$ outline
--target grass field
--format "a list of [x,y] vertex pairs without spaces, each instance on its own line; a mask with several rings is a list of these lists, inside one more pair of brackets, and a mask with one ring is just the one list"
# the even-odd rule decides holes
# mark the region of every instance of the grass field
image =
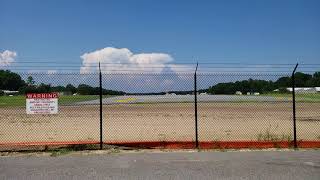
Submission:
[[[26,100],[25,96],[18,95],[20,96],[0,96],[0,108],[3,107],[10,107],[21,106],[25,106],[26,102]],[[77,102],[87,101],[92,100],[99,99],[99,95],[79,95],[75,96],[60,96],[59,99],[59,104],[62,105],[66,105],[71,104]],[[102,96],[105,98],[111,96],[106,95]]]
[[[311,94],[307,94],[307,93],[305,94],[296,94],[296,99],[297,101],[310,102],[320,102],[320,93]],[[271,93],[269,94],[263,94],[263,96],[270,96],[280,98],[291,98],[292,96],[292,94],[290,93]]]
[[[73,104],[73,103],[87,101],[99,99],[99,95],[78,95],[76,96],[60,96],[59,99],[59,103],[60,105],[64,105]],[[6,107],[25,106],[25,96],[0,96],[0,108]],[[299,102],[320,102],[320,93],[315,93],[317,94],[296,94],[296,100]],[[279,98],[280,101],[283,97],[283,100],[290,100],[292,96],[290,93],[285,94],[277,93],[271,93],[269,94],[263,94],[260,96],[266,96]],[[232,101],[235,103],[246,102],[244,103],[252,102],[256,102],[254,101],[247,100],[243,101]],[[151,103],[145,102],[138,102],[138,104],[149,104]],[[112,96],[104,95],[103,98],[110,97]],[[182,101],[178,103],[183,103],[183,101]],[[154,102],[157,103],[159,102]]]

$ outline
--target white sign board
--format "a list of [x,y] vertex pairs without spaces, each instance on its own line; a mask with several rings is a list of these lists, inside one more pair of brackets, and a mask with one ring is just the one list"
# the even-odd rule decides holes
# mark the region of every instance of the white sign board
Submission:
[[28,93],[26,96],[26,113],[29,114],[57,114],[58,112],[58,93]]

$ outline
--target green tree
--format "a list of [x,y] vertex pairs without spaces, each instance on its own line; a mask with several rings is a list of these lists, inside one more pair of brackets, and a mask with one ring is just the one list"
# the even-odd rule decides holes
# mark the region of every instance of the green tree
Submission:
[[35,82],[32,76],[28,76],[27,81],[26,82],[28,86],[31,86],[35,84]]
[[291,85],[291,78],[289,77],[283,77],[279,78],[275,83],[275,85],[277,88],[286,87],[290,87]]
[[66,91],[66,88],[63,86],[58,86],[54,87],[51,87],[52,91],[55,92],[62,92]]
[[82,95],[88,95],[92,94],[93,88],[91,86],[84,84],[80,84],[77,89],[77,92]]
[[320,78],[320,72],[316,72],[313,74],[313,78]]
[[8,70],[0,70],[0,89],[5,90],[17,90],[25,85],[25,83],[21,78],[21,76],[15,73],[11,72]]
[[311,84],[312,84],[313,87],[320,87],[320,72],[315,72],[313,75]]
[[65,90],[72,93],[73,94],[77,92],[77,88],[75,87],[71,84],[67,84]]
[[306,87],[311,86],[312,76],[313,75],[302,73],[303,72],[299,72],[295,73],[295,83],[297,87]]
[[51,84],[46,84],[42,83],[36,88],[38,93],[47,93],[52,91],[51,86]]

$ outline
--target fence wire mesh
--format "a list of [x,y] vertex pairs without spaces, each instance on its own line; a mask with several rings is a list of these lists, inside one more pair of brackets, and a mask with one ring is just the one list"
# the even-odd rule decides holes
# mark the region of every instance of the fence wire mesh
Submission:
[[[199,107],[199,125],[200,141],[213,141],[217,142],[224,141],[248,141],[257,142],[280,141],[292,141],[292,104],[289,97],[276,97],[277,93],[272,92],[276,89],[272,82],[284,76],[288,76],[288,74],[256,74],[244,73],[240,74],[234,73],[225,73],[221,74],[201,74],[197,75],[199,84],[200,92],[198,99]],[[207,90],[208,85],[209,89]]]
[[[112,85],[114,89],[121,91],[126,92],[123,96],[118,96],[105,99],[104,103],[107,104],[103,111],[106,130],[104,138],[106,142],[116,143],[127,142],[155,142],[178,141],[192,141],[194,137],[193,133],[194,129],[194,118],[192,99],[191,95],[184,100],[181,95],[176,94],[175,91],[179,91],[188,89],[192,89],[192,81],[187,80],[192,76],[186,74],[181,77],[176,76],[176,74],[152,74],[103,74],[103,84],[107,84]],[[115,83],[109,81],[114,79]],[[182,82],[181,78],[186,78]]]
[[[0,130],[1,134],[0,143],[9,147],[12,145],[47,145],[70,144],[82,144],[86,143],[99,142],[99,110],[98,105],[87,104],[90,100],[99,99],[99,96],[94,88],[86,88],[86,86],[99,87],[99,81],[98,74],[57,74],[27,73],[20,73],[22,79],[26,81],[25,86],[19,89],[19,95],[14,94],[13,96],[7,95],[1,97],[0,113],[1,121]],[[59,96],[58,101],[58,114],[27,114],[26,109],[26,93],[38,93],[58,92]]]
[[[200,148],[243,147],[247,145],[235,145],[235,143],[251,143],[250,147],[265,147],[260,144],[273,143],[274,147],[284,147],[283,144],[292,145],[293,137],[293,120],[292,97],[290,90],[290,73],[262,73],[256,72],[238,73],[232,72],[204,73],[148,72],[126,72],[110,73],[102,72],[101,80],[102,86],[102,112],[99,111],[100,104],[99,73],[25,73],[19,72],[18,74],[23,82],[19,87],[12,85],[12,81],[8,90],[2,93],[0,105],[0,142],[1,150],[6,150],[16,146],[82,144],[99,144],[101,135],[104,144],[128,145],[141,144],[145,147],[168,147],[168,144],[180,143],[180,147],[195,148],[197,138]],[[296,98],[297,108],[297,138],[299,142],[308,141],[314,143],[317,148],[320,143],[320,118],[319,114],[320,106],[319,93],[317,87],[299,89],[297,84]],[[26,93],[48,93],[51,92],[58,92],[58,114],[26,114]],[[104,116],[100,125],[100,112]],[[4,91],[5,85],[3,81],[0,86]],[[99,133],[102,126],[102,134]]]
[[302,89],[302,90],[298,88],[296,92],[296,103],[297,109],[296,113],[297,133],[297,141],[316,141],[320,141],[320,104],[319,93],[317,93],[313,90],[309,88],[305,88],[305,90]]

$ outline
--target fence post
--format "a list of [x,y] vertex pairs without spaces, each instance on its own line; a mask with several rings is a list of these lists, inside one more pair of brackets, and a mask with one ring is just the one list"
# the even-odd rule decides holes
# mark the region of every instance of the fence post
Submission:
[[195,110],[194,108],[195,112],[195,138],[196,148],[199,148],[198,135],[198,119],[197,104],[197,75],[198,61],[196,67],[194,74],[194,106]]
[[292,73],[292,95],[293,115],[293,125],[294,141],[294,148],[295,148],[299,147],[297,145],[296,130],[296,107],[295,92],[295,72],[298,66],[298,63],[297,63]]
[[100,103],[100,150],[102,150],[103,146],[103,134],[102,134],[103,132],[102,127],[103,129],[102,122],[102,105],[103,107],[102,102],[102,77],[100,63],[99,61],[99,87]]

